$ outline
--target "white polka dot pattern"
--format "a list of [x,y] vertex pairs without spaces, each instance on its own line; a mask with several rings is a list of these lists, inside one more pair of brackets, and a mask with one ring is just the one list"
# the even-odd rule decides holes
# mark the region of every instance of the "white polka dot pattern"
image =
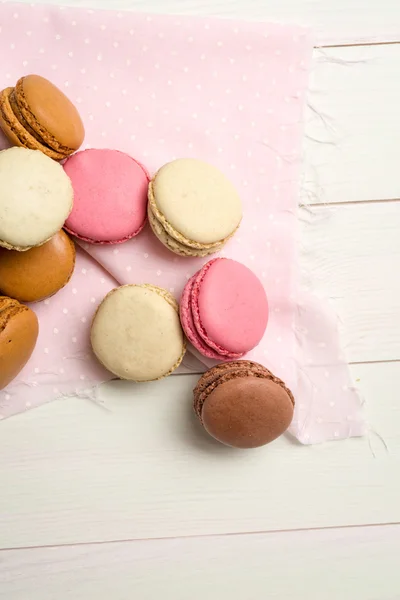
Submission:
[[[221,168],[235,183],[244,201],[244,218],[240,231],[224,249],[224,255],[244,262],[257,273],[267,289],[272,312],[265,340],[247,357],[265,364],[288,383],[300,400],[292,430],[305,444],[315,441],[314,430],[331,439],[357,433],[359,419],[348,402],[342,428],[337,416],[344,403],[321,393],[318,404],[320,412],[310,419],[310,389],[301,391],[297,386],[299,358],[295,342],[296,222],[294,217],[297,201],[303,101],[312,46],[307,31],[297,27],[144,15],[42,6],[14,5],[0,4],[0,21],[8,24],[0,34],[0,51],[3,56],[14,55],[7,63],[7,73],[0,71],[0,84],[5,87],[25,73],[36,72],[51,79],[64,90],[78,106],[86,127],[85,147],[116,147],[142,161],[151,172],[178,156],[203,158]],[[97,262],[81,251],[71,283],[57,295],[36,306],[41,325],[40,338],[32,360],[6,392],[0,393],[0,413],[3,417],[51,399],[55,395],[75,392],[110,377],[91,357],[89,345],[89,326],[97,304],[117,283],[148,282],[169,288],[178,298],[186,281],[206,260],[174,257],[146,229],[136,238],[117,247],[82,246]],[[336,374],[325,365],[317,388],[331,387]],[[327,354],[332,344],[327,330],[325,338],[318,338],[316,355]],[[199,368],[189,356],[186,368]]]

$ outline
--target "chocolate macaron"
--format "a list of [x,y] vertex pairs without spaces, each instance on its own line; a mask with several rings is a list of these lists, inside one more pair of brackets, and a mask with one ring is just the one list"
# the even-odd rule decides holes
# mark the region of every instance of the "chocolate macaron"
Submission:
[[73,242],[65,232],[61,230],[47,242],[41,246],[22,252],[0,248],[0,292],[21,302],[37,302],[55,294],[67,284],[73,273],[75,262],[75,247]]
[[38,75],[31,74],[20,78],[15,86],[4,89],[0,94],[0,126],[6,136],[13,145],[21,146],[35,150],[39,150],[54,160],[61,160],[69,156],[81,146],[84,138],[84,127],[80,116],[76,108],[64,93],[48,80]]
[[28,361],[35,347],[38,335],[38,321],[34,312],[26,306],[22,305],[17,301],[8,297],[0,296],[0,390],[6,387],[19,373]]
[[285,432],[292,421],[294,409],[294,397],[283,381],[273,375],[268,369],[257,363],[249,361],[236,361],[229,363],[224,363],[210,369],[202,376],[194,390],[194,409],[206,431],[217,440],[226,445],[238,448],[254,448],[270,443]]

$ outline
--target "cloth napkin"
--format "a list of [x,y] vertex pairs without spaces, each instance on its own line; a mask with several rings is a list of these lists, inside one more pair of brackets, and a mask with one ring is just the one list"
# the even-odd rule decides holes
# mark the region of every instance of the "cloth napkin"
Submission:
[[[230,177],[244,200],[244,218],[240,229],[221,254],[245,263],[261,278],[269,297],[271,318],[263,341],[246,357],[264,364],[287,383],[296,397],[296,415],[290,431],[304,444],[362,434],[364,429],[359,400],[349,380],[346,362],[338,359],[337,324],[324,313],[321,306],[299,296],[297,247],[298,227],[297,212],[304,102],[312,49],[310,33],[300,27],[181,17],[151,16],[133,13],[7,3],[0,6],[0,53],[8,58],[0,69],[1,86],[13,85],[21,75],[33,72],[49,78],[77,104],[86,128],[85,147],[112,147],[130,153],[152,172],[176,157],[197,157],[214,164]],[[96,399],[96,386],[112,377],[97,364],[90,351],[89,330],[94,310],[108,291],[119,284],[149,282],[169,289],[178,299],[187,280],[207,260],[175,257],[154,238],[148,227],[139,236],[121,245],[109,246],[80,245],[74,276],[64,291],[34,307],[40,320],[40,337],[32,359],[17,379],[0,394],[0,414],[4,418],[61,396],[73,393]],[[182,369],[188,372],[204,371],[209,364],[206,358],[187,355]]]

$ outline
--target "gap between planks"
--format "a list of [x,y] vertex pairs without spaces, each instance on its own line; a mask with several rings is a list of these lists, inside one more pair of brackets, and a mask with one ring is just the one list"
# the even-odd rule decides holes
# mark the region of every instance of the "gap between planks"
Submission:
[[265,535],[300,533],[305,531],[310,532],[341,531],[365,529],[388,528],[395,526],[400,525],[400,521],[393,521],[395,522],[346,525],[321,527],[298,528],[275,530],[266,530],[243,532],[237,532],[218,534],[205,534],[168,536],[157,538],[152,537],[134,538],[124,538],[112,540],[102,540],[83,542],[52,544],[48,544],[32,546],[21,546],[0,548],[0,554],[7,552],[30,551],[63,548],[76,548],[88,546],[101,546],[117,544],[127,544],[145,542],[155,542],[173,540],[188,540],[220,538],[219,539],[232,537],[236,538]]
[[300,203],[300,208],[308,208],[323,207],[348,206],[353,206],[357,205],[362,206],[362,205],[381,204],[387,204],[400,202],[400,198],[392,198],[388,199],[362,200],[339,201],[327,202],[314,202]]
[[330,49],[341,48],[362,47],[367,46],[379,46],[400,45],[400,37],[399,40],[379,41],[369,41],[361,42],[334,44],[315,44],[314,47],[316,49],[321,49],[326,48]]

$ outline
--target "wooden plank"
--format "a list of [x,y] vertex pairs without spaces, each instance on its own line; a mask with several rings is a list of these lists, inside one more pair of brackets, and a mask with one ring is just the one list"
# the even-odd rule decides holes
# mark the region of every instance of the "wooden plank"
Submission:
[[315,207],[302,211],[304,245],[301,263],[304,269],[304,282],[311,289],[330,299],[339,319],[344,347],[348,360],[355,362],[400,359],[400,278],[395,270],[400,261],[400,202],[382,203],[368,203],[364,205],[343,205],[335,207]]
[[398,558],[400,551],[400,526],[381,527],[278,533],[270,534],[189,539],[163,540],[12,551],[1,553],[0,587],[3,597],[9,600],[78,600],[107,600],[111,597],[117,600],[154,600],[159,598],[187,600],[188,596],[193,600],[223,600],[257,600],[264,597],[277,600],[298,599],[323,600],[394,600],[399,597],[400,581]]
[[390,41],[400,41],[400,19],[397,0],[383,0],[367,4],[362,0],[253,0],[249,3],[242,0],[169,0],[167,4],[161,0],[44,0],[50,3],[102,8],[129,9],[153,13],[189,14],[251,20],[281,21],[311,26],[316,29],[318,44],[345,44]]
[[357,366],[354,372],[362,387],[372,431],[369,437],[304,447],[285,437],[263,449],[246,452],[229,449],[215,443],[201,431],[192,414],[191,390],[196,380],[194,376],[171,377],[161,384],[136,385],[117,382],[104,388],[105,409],[75,398],[56,402],[2,423],[0,441],[0,548],[7,548],[117,540],[263,531],[400,522],[400,479],[398,473],[400,454],[400,408],[397,391],[400,378],[400,362],[383,365]]
[[400,67],[400,45],[383,45],[379,46],[336,48],[315,51],[315,63],[308,103],[304,162],[305,172],[301,199],[306,203],[320,203],[376,200],[400,198],[400,179],[398,175],[397,143],[400,138],[400,121],[398,110],[400,103],[400,81],[398,75]]

